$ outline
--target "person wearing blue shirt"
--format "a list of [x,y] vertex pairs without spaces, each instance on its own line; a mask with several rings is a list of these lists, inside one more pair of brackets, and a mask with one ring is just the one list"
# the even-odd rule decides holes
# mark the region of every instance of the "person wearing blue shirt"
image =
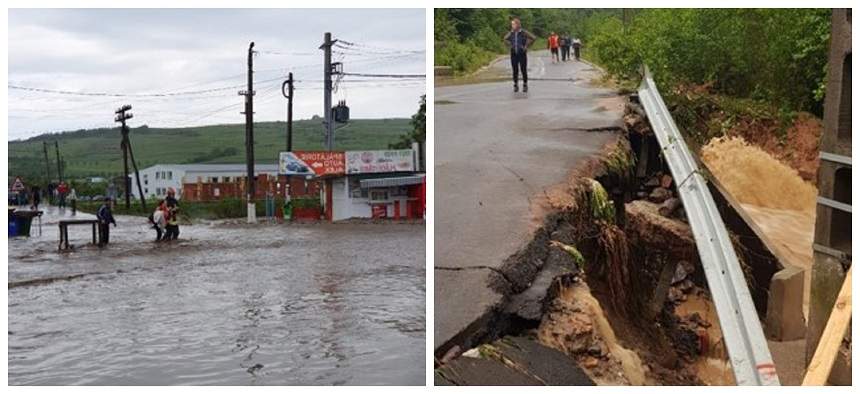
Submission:
[[523,81],[523,91],[528,93],[527,58],[528,47],[535,41],[536,37],[531,33],[521,27],[521,23],[519,18],[514,17],[511,21],[511,30],[505,35],[503,39],[510,48],[510,52],[514,86],[514,92],[519,92],[518,80],[519,72],[522,71]]

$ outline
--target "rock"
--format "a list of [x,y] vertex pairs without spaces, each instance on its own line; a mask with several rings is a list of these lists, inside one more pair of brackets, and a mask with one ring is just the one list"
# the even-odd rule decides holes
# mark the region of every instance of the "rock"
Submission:
[[683,260],[678,263],[676,267],[675,273],[672,280],[673,285],[678,283],[682,281],[695,271],[695,267],[687,261]]
[[652,188],[660,186],[660,181],[658,177],[653,177],[649,179],[644,183],[644,187]]
[[672,185],[673,181],[672,177],[670,175],[666,174],[667,175],[663,175],[660,179],[660,183],[661,187],[668,189]]
[[682,201],[678,198],[673,197],[665,200],[658,208],[658,213],[662,216],[667,217],[671,217],[676,210],[682,206]]
[[669,301],[675,303],[679,302],[684,294],[677,288],[673,287],[669,289],[668,295],[667,297]]
[[672,197],[672,192],[665,188],[659,187],[653,189],[649,196],[649,200],[656,203],[661,203],[668,199]]
[[598,366],[600,364],[599,363],[598,359],[594,357],[589,356],[587,357],[586,357],[582,364],[583,366],[587,368],[592,369]]

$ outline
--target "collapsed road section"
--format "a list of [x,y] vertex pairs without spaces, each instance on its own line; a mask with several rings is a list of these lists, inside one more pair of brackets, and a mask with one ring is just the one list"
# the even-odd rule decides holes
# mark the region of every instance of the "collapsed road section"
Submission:
[[[489,287],[498,298],[484,313],[447,342],[436,342],[436,383],[464,385],[501,384],[573,384],[549,372],[565,369],[581,384],[616,385],[671,384],[689,385],[778,384],[775,369],[754,368],[754,378],[738,374],[732,358],[711,287],[686,204],[682,202],[680,188],[690,186],[689,178],[672,172],[637,94],[626,107],[623,133],[602,133],[613,136],[600,153],[575,167],[564,182],[541,190],[541,214],[528,241],[499,265],[482,268],[490,272]],[[736,257],[737,272],[746,292],[745,315],[761,329],[759,323],[769,311],[771,281],[783,267],[729,195],[709,182],[717,207],[729,228],[726,238]],[[748,363],[757,366],[770,358],[765,342],[764,356]],[[478,299],[461,298],[463,305],[480,306]],[[437,296],[440,282],[437,268]],[[440,316],[437,298],[437,324]],[[478,267],[466,272],[478,273]]]

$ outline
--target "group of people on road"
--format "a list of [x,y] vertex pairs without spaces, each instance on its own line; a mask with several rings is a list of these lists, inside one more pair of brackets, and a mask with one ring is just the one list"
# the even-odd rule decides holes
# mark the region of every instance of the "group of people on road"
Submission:
[[77,202],[77,195],[75,189],[64,182],[60,182],[58,185],[50,184],[47,186],[47,194],[37,185],[33,185],[16,192],[14,201],[10,200],[10,204],[14,202],[17,205],[24,205],[28,203],[31,210],[38,210],[42,202],[43,196],[46,194],[52,204],[55,200],[59,208],[64,208],[71,207],[73,216],[76,214]]
[[[519,92],[519,74],[522,73],[523,85],[523,92],[528,92],[528,77],[527,70],[528,66],[527,55],[528,47],[537,39],[534,35],[528,31],[522,28],[520,19],[516,17],[511,19],[511,30],[505,35],[503,39],[510,48],[510,55],[514,88],[514,92]],[[573,56],[579,62],[582,44],[578,38],[572,38],[566,33],[560,36],[555,32],[552,32],[547,40],[547,47],[550,51],[552,60],[555,63],[569,60],[571,56],[571,49],[573,49]]]
[[[572,38],[567,32],[559,36],[556,32],[552,32],[548,39],[548,48],[551,51],[553,62],[565,62],[571,59],[571,49],[573,49],[573,56],[578,61],[580,60],[581,44],[581,40],[577,38]],[[559,51],[560,53],[560,60],[559,57]]]
[[178,217],[179,210],[178,201],[175,197],[175,190],[172,188],[168,188],[167,196],[164,200],[159,200],[155,211],[150,215],[149,220],[153,228],[156,232],[156,242],[175,240],[178,239],[179,234]]

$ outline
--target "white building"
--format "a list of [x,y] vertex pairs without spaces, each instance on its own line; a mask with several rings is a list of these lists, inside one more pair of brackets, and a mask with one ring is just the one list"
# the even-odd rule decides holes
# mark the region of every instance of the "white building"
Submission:
[[[182,193],[182,184],[187,183],[195,183],[199,180],[206,182],[229,182],[234,181],[236,177],[241,177],[247,174],[246,164],[160,164],[139,170],[141,185],[144,195],[148,198],[162,198],[166,196],[168,188],[174,188],[177,193],[176,197],[181,199]],[[263,174],[278,175],[278,164],[255,164],[255,175]],[[129,175],[134,198],[140,198],[134,174]]]

